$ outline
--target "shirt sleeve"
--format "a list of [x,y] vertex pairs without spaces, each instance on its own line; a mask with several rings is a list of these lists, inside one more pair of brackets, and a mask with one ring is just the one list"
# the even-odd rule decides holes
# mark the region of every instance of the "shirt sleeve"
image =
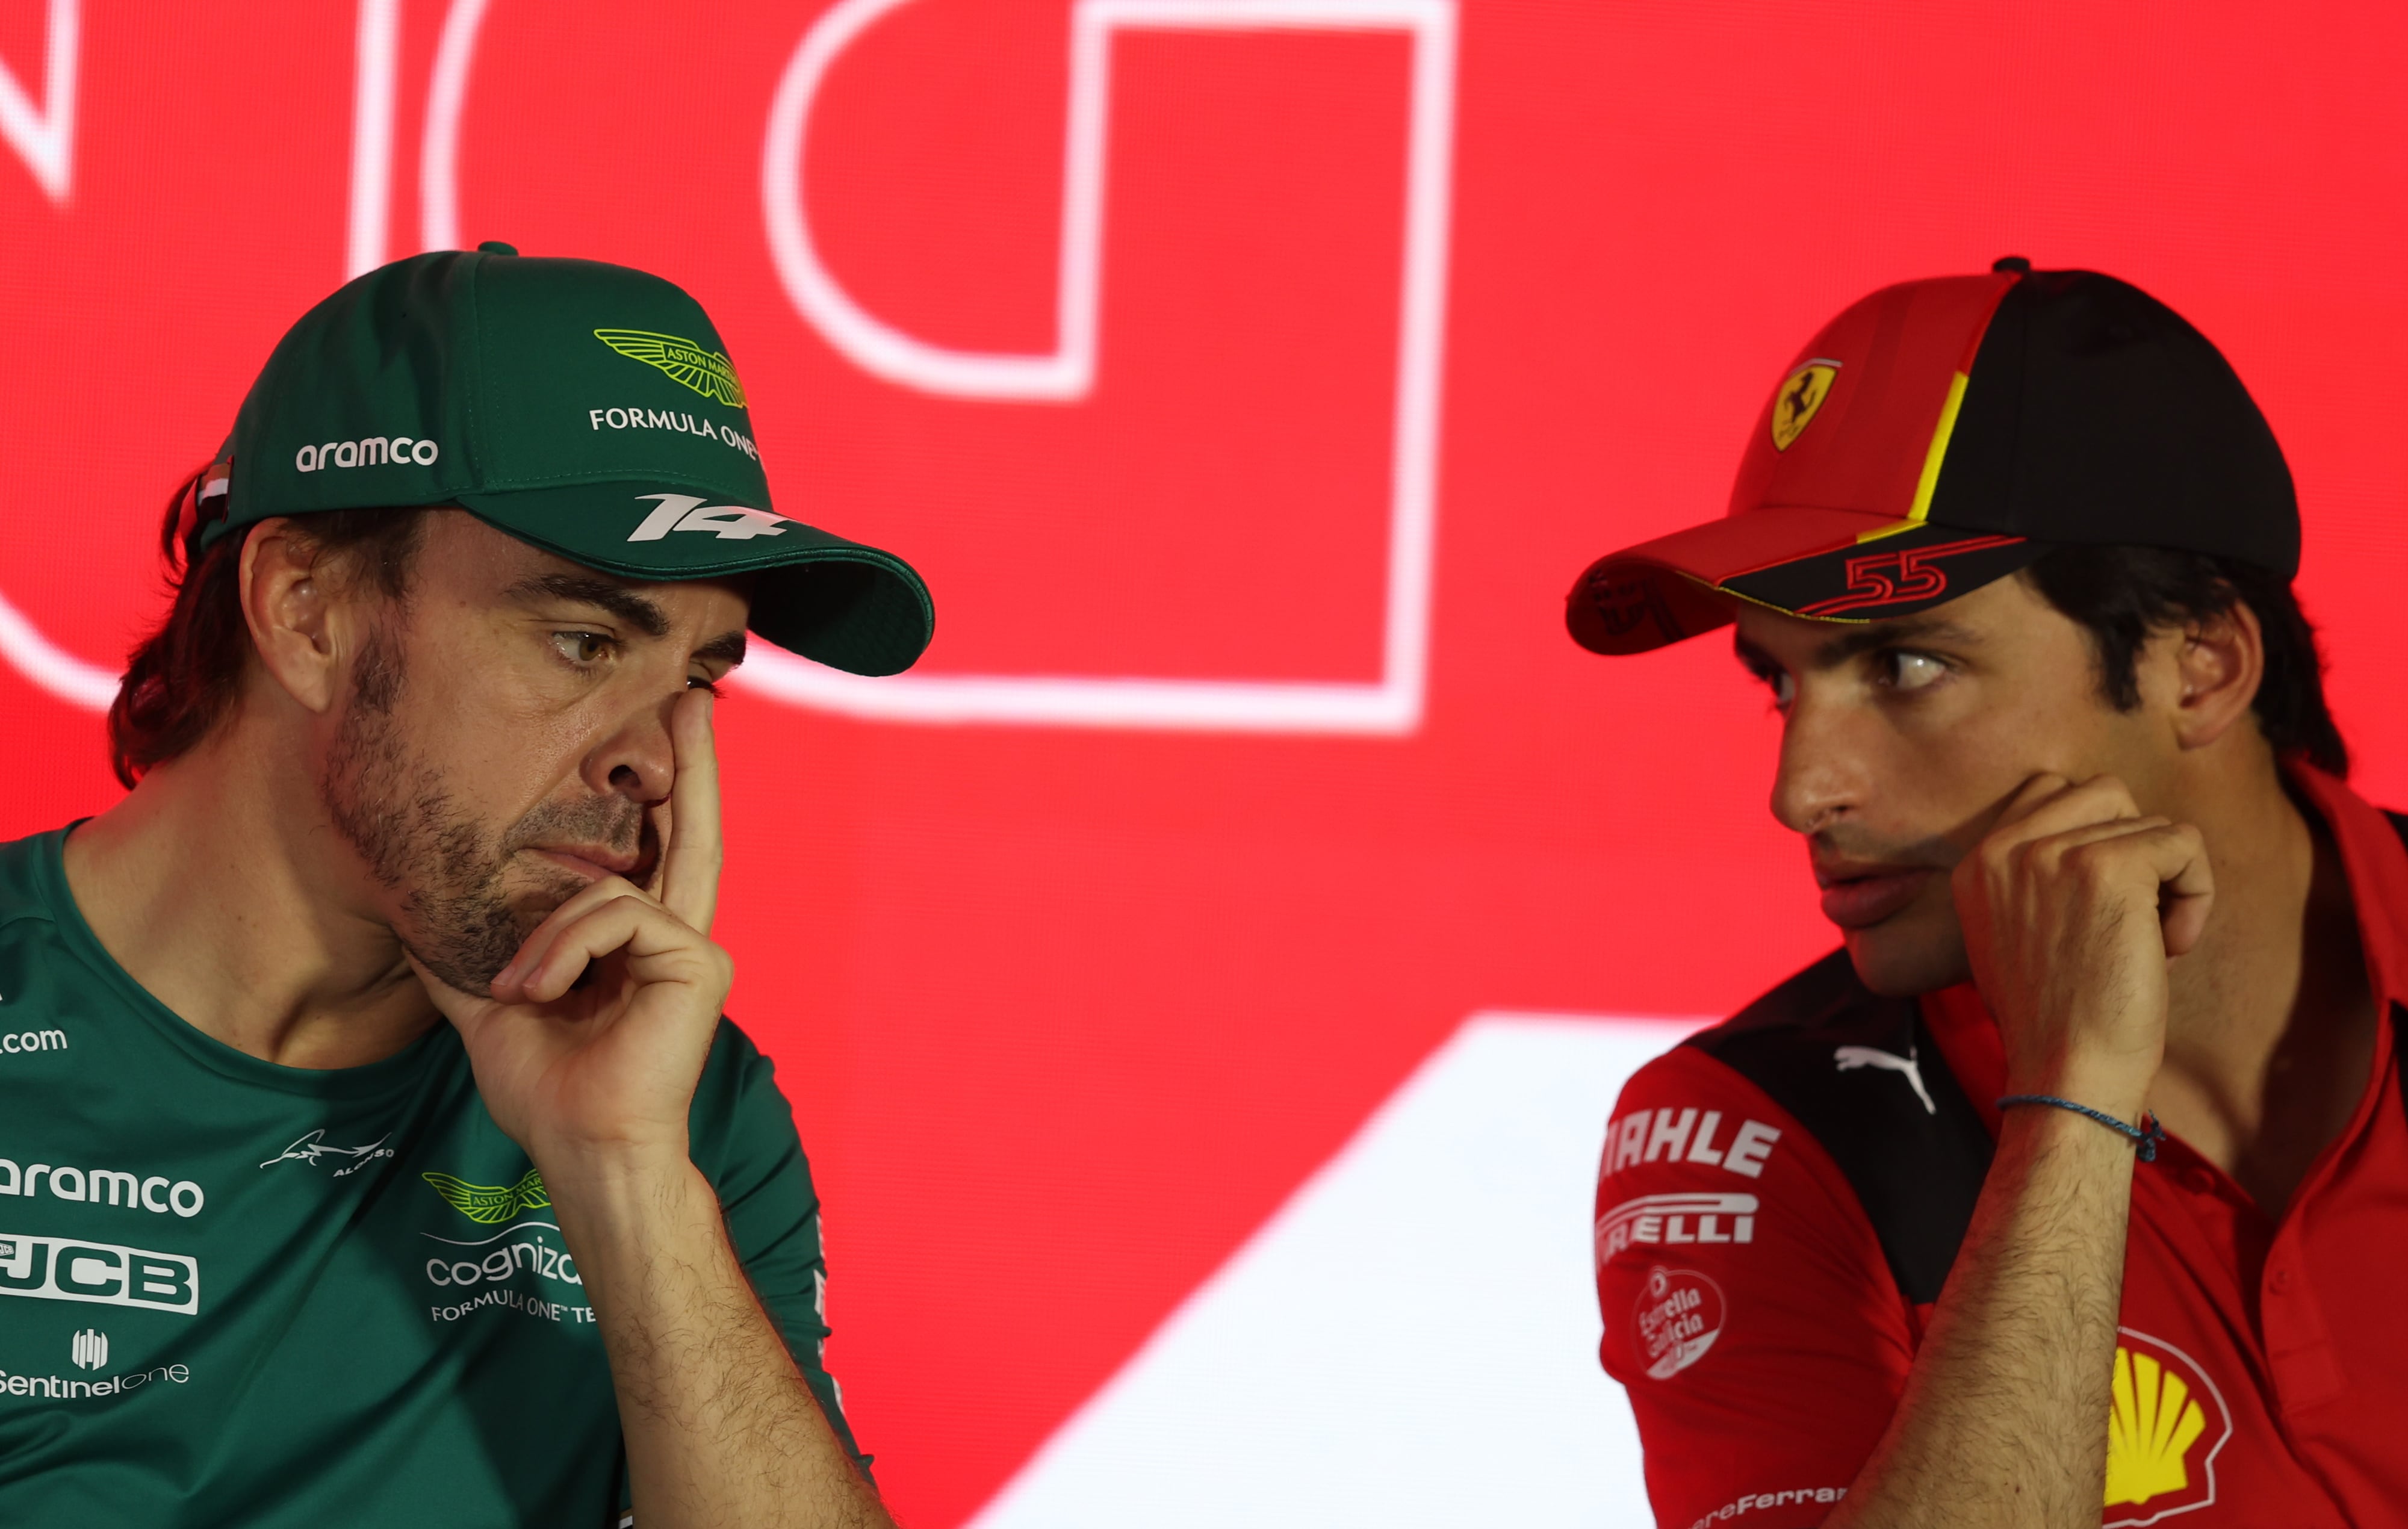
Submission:
[[1659,1529],[1807,1529],[1828,1517],[1889,1423],[1914,1354],[1913,1319],[1854,1193],[1819,1144],[1756,1086],[1701,1050],[1685,1045],[1642,1068],[1625,1088],[1609,1126],[1598,1190],[1595,1243],[1603,1367],[1626,1387],[1643,1445],[1648,1490]]
[[821,1207],[787,1100],[773,1079],[774,1065],[732,1022],[722,1020],[689,1116],[692,1155],[717,1190],[734,1247],[754,1289],[845,1451],[868,1479],[872,1458],[860,1451],[843,1409],[840,1388],[825,1367],[827,1278],[822,1240]]

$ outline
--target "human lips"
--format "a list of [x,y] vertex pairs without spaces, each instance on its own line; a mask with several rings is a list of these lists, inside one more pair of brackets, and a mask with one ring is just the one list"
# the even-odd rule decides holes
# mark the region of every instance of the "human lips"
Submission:
[[589,845],[563,846],[530,846],[531,851],[591,882],[610,876],[628,877],[638,868],[641,858],[637,852],[614,850],[607,847]]
[[1914,900],[1936,871],[1930,866],[1816,861],[1813,867],[1824,916],[1844,930],[1865,928],[1885,921]]

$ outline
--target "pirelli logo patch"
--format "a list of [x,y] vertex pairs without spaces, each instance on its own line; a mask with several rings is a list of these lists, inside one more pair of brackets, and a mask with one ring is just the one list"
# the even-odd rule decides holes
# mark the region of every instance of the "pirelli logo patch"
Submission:
[[1615,1207],[1598,1219],[1596,1227],[1597,1257],[1600,1264],[1632,1245],[1750,1244],[1760,1202],[1755,1194],[1707,1193],[1645,1194]]
[[199,1304],[198,1262],[191,1257],[119,1245],[62,1237],[0,1233],[0,1296],[21,1296],[197,1314]]

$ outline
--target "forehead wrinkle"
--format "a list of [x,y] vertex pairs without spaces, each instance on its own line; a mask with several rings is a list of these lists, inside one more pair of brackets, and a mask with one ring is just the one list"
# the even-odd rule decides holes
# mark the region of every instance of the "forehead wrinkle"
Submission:
[[589,604],[626,622],[652,638],[666,636],[669,628],[668,619],[656,604],[619,583],[590,574],[548,572],[519,580],[505,591],[507,596],[521,602],[541,597]]

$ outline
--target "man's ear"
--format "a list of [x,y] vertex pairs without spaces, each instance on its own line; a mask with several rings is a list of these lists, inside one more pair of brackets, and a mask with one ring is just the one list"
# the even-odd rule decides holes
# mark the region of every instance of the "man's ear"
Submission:
[[2247,717],[2265,673],[2263,628],[2247,604],[2236,600],[2229,609],[2208,618],[2188,622],[2172,636],[2170,658],[2174,686],[2172,719],[2177,739],[2184,749],[2203,748],[2214,742]]
[[287,518],[263,520],[246,539],[238,569],[241,607],[262,664],[273,681],[308,710],[323,713],[331,708],[342,692],[342,675],[350,655],[357,650],[367,615],[358,605],[353,581],[337,578],[322,550]]

